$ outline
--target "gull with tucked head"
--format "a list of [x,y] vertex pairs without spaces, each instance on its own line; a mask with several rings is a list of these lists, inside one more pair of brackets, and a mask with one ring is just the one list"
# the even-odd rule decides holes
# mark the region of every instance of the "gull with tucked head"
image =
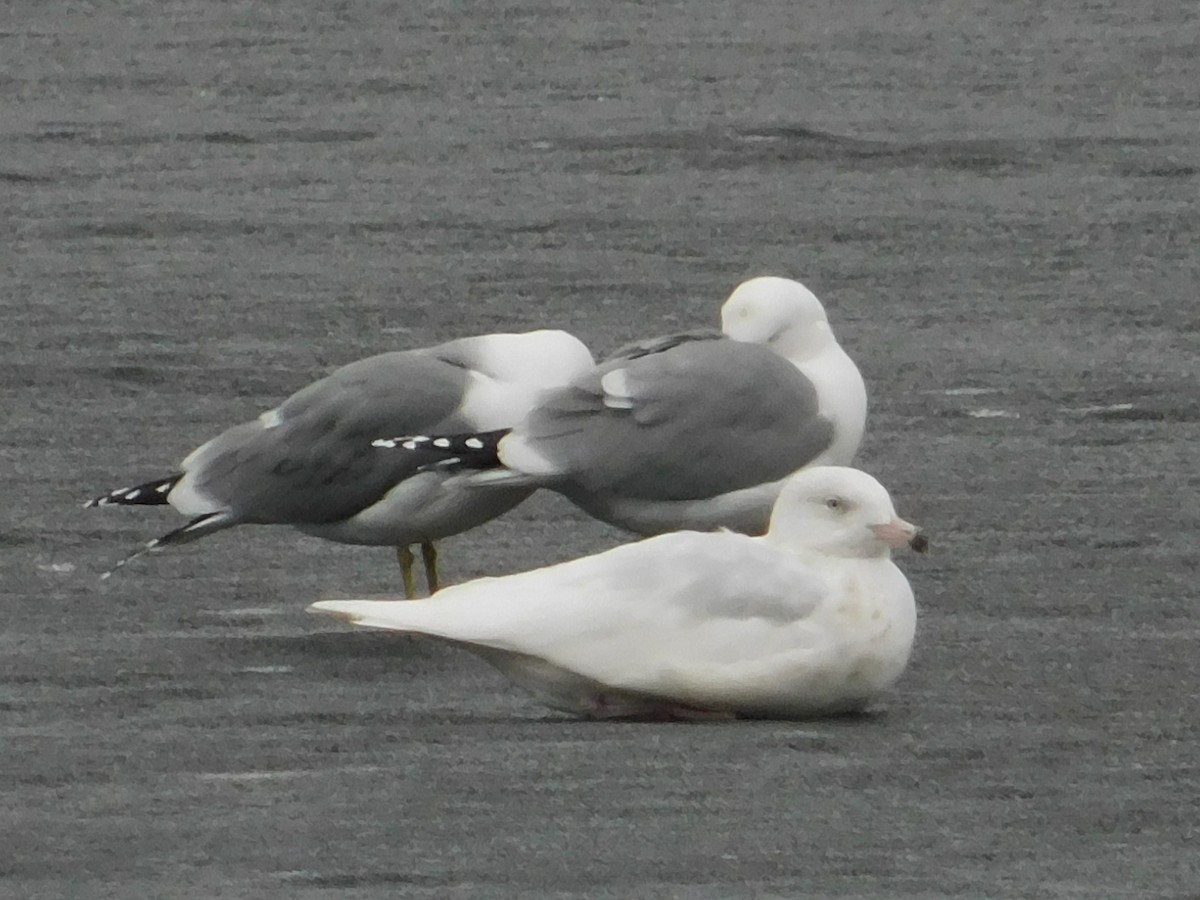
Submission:
[[757,535],[765,531],[773,502],[787,476],[806,466],[850,464],[862,439],[867,407],[866,389],[858,369],[835,339],[820,301],[799,282],[780,277],[758,277],[741,284],[726,301],[721,312],[722,332],[693,332],[644,340],[627,346],[560,389],[547,392],[523,419],[506,429],[477,434],[408,433],[375,441],[377,448],[418,458],[425,467],[463,473],[464,482],[485,489],[503,485],[543,487],[559,492],[594,517],[640,534],[723,527]]
[[914,637],[916,610],[909,582],[891,560],[891,551],[908,546],[924,551],[926,541],[914,526],[897,516],[888,492],[869,474],[843,467],[816,467],[787,479],[775,502],[767,534],[756,538],[728,531],[670,533],[569,562],[511,576],[474,580],[417,601],[357,600],[321,601],[310,608],[363,626],[434,636],[475,652],[550,707],[585,717],[727,718],[734,717],[801,718],[860,710],[896,681],[906,666]]

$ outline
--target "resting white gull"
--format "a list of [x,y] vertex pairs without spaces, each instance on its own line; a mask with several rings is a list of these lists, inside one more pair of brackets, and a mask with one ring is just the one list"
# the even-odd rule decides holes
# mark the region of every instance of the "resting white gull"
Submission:
[[758,535],[766,528],[772,504],[786,476],[806,466],[850,464],[862,439],[867,408],[866,389],[857,367],[836,341],[821,302],[800,283],[786,278],[759,277],[739,285],[721,308],[722,333],[693,332],[633,343],[560,390],[546,393],[525,418],[511,428],[484,434],[406,433],[382,436],[374,443],[446,471],[479,469],[463,478],[482,487],[521,485],[557,490],[596,518],[644,535],[680,528],[705,529],[723,527]]
[[889,494],[874,478],[856,469],[817,466],[788,478],[775,504],[768,532],[758,538],[730,532],[676,532],[617,547],[604,553],[516,575],[475,580],[416,601],[344,600],[316,602],[311,610],[341,617],[357,625],[435,636],[475,652],[552,708],[590,717],[806,717],[860,710],[896,681],[906,666],[914,636],[916,610],[909,582],[891,560],[891,549],[910,545],[923,552],[927,543],[913,525],[897,517]]
[[527,413],[542,390],[562,386],[595,365],[587,347],[566,332],[543,330],[519,334],[495,334],[466,338],[427,348],[386,353],[354,362],[307,386],[255,420],[231,428],[193,451],[174,474],[132,487],[113,490],[86,505],[171,505],[192,520],[121,561],[117,567],[144,553],[242,524],[283,524],[338,543],[396,546],[408,595],[414,595],[412,544],[421,544],[430,591],[437,588],[435,540],[472,528],[511,509],[531,494],[531,488],[514,484],[483,491],[447,484],[447,472],[421,471],[413,459],[372,449],[369,441],[378,434],[412,430],[451,431],[496,429],[513,424]]

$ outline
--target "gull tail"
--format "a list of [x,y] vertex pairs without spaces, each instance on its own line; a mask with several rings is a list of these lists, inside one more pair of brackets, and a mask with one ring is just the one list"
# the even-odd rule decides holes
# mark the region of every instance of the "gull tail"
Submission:
[[333,616],[352,624],[365,627],[405,632],[420,632],[426,630],[428,614],[426,601],[416,600],[391,601],[387,600],[324,600],[308,606],[309,612]]
[[443,469],[492,469],[502,466],[498,453],[500,442],[512,429],[501,429],[494,431],[441,436],[413,435],[373,440],[374,447],[410,453],[420,462],[420,471]]
[[178,473],[168,477],[157,479],[131,487],[114,489],[85,503],[84,508],[90,508],[111,505],[168,505],[168,495],[183,477],[183,473]]
[[130,562],[147,554],[172,545],[187,543],[208,534],[237,524],[232,515],[224,510],[200,515],[179,528],[148,542],[142,547],[120,560],[110,569],[99,576],[102,580],[107,579]]

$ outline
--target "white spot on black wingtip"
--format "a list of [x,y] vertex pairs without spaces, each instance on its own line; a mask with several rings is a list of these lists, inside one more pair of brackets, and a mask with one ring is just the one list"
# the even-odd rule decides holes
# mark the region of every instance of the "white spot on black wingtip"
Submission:
[[105,506],[113,503],[130,493],[133,489],[129,487],[125,487],[112,490],[102,496],[93,498],[84,503],[84,508],[92,508]]
[[169,477],[158,479],[134,486],[117,488],[90,500],[83,504],[85,508],[101,507],[111,505],[162,505],[167,502],[166,498],[173,489],[184,477],[184,473],[179,473]]
[[372,446],[382,448],[393,449],[398,447],[407,450],[415,450],[419,444],[425,443],[431,440],[429,436],[418,435],[416,436],[401,436],[393,438],[383,439],[377,439],[372,442]]
[[112,503],[120,499],[130,492],[132,488],[126,487],[112,490],[106,494],[90,501],[90,505],[100,506]]
[[466,447],[470,449],[483,449],[485,445],[483,441],[478,438],[470,437],[464,442]]
[[446,438],[438,438],[433,440],[433,446],[442,449],[448,449],[451,445],[451,441]]

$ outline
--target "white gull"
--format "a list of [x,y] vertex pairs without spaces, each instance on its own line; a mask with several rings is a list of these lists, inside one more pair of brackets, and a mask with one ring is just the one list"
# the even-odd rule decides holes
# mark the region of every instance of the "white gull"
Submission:
[[906,666],[914,636],[916,610],[909,582],[891,560],[891,549],[908,545],[923,551],[927,543],[913,525],[897,517],[889,494],[874,478],[856,469],[817,466],[789,478],[775,503],[768,533],[757,538],[731,532],[682,531],[651,538],[577,560],[506,577],[480,579],[442,590],[426,601],[341,600],[317,602],[310,608],[364,626],[434,636],[474,651],[550,707],[587,717],[806,717],[860,710],[896,681]]

